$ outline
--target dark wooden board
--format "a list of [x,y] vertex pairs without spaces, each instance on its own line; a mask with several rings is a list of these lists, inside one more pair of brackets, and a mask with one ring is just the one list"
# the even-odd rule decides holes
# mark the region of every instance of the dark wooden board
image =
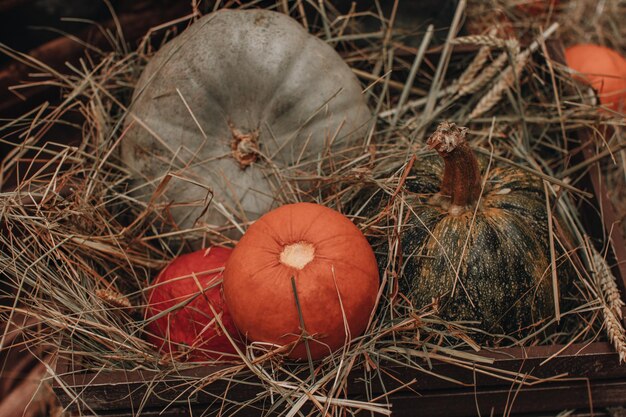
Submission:
[[[608,344],[596,343],[585,345],[573,345],[559,353],[561,346],[549,346],[503,349],[492,352],[480,352],[481,356],[495,359],[493,367],[518,373],[526,373],[529,385],[508,381],[450,364],[434,361],[432,372],[459,381],[461,385],[398,365],[381,364],[381,377],[387,390],[392,390],[405,383],[415,380],[410,386],[396,392],[391,398],[393,409],[400,413],[418,408],[426,415],[464,416],[469,409],[473,414],[477,400],[483,414],[488,415],[491,407],[501,413],[510,401],[511,392],[518,392],[514,405],[514,412],[557,411],[561,408],[589,409],[600,406],[626,405],[626,366],[619,366],[617,355]],[[194,380],[199,381],[224,368],[224,366],[194,368],[180,373],[164,376],[148,371],[126,371],[91,373],[84,372],[70,373],[62,377],[65,384],[72,387],[73,393],[80,392],[80,399],[94,411],[107,413],[143,409],[160,411],[173,406],[178,408],[180,401],[188,405],[184,409],[198,407],[207,410],[218,410],[224,405],[215,399],[225,395],[231,401],[250,401],[264,389],[251,376],[248,384],[229,385],[227,381],[217,380],[191,396],[187,393],[181,395],[180,384],[182,375],[187,381]],[[361,369],[353,372],[349,381],[349,398],[363,400],[367,398],[364,380],[370,378],[372,396],[383,395],[383,390],[374,372],[367,374]],[[57,385],[55,391],[64,405],[72,403],[70,396]],[[539,379],[550,378],[560,376],[557,380],[550,382],[535,382]],[[69,409],[76,411],[80,408],[76,402]],[[447,404],[445,410],[441,410],[441,404]],[[62,374],[68,370],[57,369]],[[421,366],[429,368],[425,362]],[[549,399],[559,398],[557,402]],[[180,400],[172,404],[179,396]]]
[[553,416],[566,409],[574,409],[591,414],[596,410],[609,407],[622,406],[626,404],[626,380],[605,382],[601,381],[581,381],[564,384],[549,384],[522,389],[518,391],[515,387],[501,387],[490,389],[467,390],[436,393],[421,396],[394,396],[392,400],[394,415],[465,417],[474,416],[480,414],[484,416],[494,415],[501,416],[514,411],[513,415],[534,413],[542,413]]

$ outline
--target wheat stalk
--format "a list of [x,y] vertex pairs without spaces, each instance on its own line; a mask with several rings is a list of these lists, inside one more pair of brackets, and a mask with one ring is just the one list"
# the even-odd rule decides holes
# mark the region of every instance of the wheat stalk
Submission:
[[[541,42],[556,32],[559,26],[558,23],[554,23],[546,30],[523,52],[514,54],[516,57],[513,65],[509,65],[504,71],[496,83],[481,99],[469,116],[470,120],[478,117],[488,111],[500,101],[504,92],[512,86],[514,81],[527,62],[530,57],[531,53],[538,49]],[[506,60],[506,53],[502,59],[502,54],[498,59]],[[518,44],[510,43],[514,49]]]
[[97,289],[95,292],[96,296],[100,299],[115,307],[122,308],[131,308],[132,305],[127,297],[117,291],[113,289]]
[[626,334],[620,321],[609,307],[605,305],[603,308],[604,323],[609,339],[618,353],[620,362],[626,361]]
[[461,75],[461,76],[454,81],[453,84],[457,89],[457,93],[464,86],[468,85],[474,80],[477,74],[484,65],[488,58],[491,50],[490,46],[482,46],[472,61]]
[[473,94],[479,91],[497,75],[506,62],[508,57],[506,53],[503,52],[470,83],[466,85],[462,85],[457,94],[459,97],[470,94]]
[[485,113],[495,106],[501,99],[505,91],[512,87],[516,78],[527,62],[530,54],[525,52],[517,56],[516,61],[514,66],[510,66],[506,68],[492,88],[483,96],[469,116],[469,119],[473,119],[478,117]]
[[608,264],[603,256],[596,250],[594,246],[587,241],[586,247],[587,251],[587,255],[593,271],[593,283],[596,288],[597,297],[602,305],[602,313],[605,327],[609,340],[614,346],[619,355],[619,361],[626,361],[626,332],[621,322],[623,302],[614,276],[611,272]]
[[[491,30],[490,35],[484,36],[480,35],[457,38],[452,42],[459,44],[472,44],[485,45],[478,52],[470,64],[458,79],[453,82],[450,86],[440,91],[440,95],[453,95],[453,101],[466,95],[475,93],[479,91],[486,85],[499,73],[506,62],[508,57],[506,52],[501,53],[486,69],[477,76],[478,73],[487,60],[491,51],[491,47],[500,47],[507,46],[515,57],[519,52],[519,42],[515,39],[503,40],[493,36],[496,30]],[[412,101],[396,109],[380,112],[379,117],[385,118],[418,106],[426,104],[426,98]]]
[[606,304],[611,311],[622,320],[622,308],[625,304],[621,298],[621,295],[617,286],[616,280],[609,267],[606,261],[592,245],[589,245],[591,253],[591,259],[594,271],[593,275],[596,283],[600,290]]
[[493,29],[489,35],[473,35],[462,37],[455,38],[452,43],[456,45],[481,45],[490,47],[495,48],[507,48],[511,49],[514,45],[518,44],[517,40],[513,39],[502,39],[494,36],[495,30]]
[[494,36],[497,30],[493,28],[487,36],[481,36],[481,35],[458,38],[454,41],[463,44],[469,43],[474,44],[483,45],[472,62],[460,77],[455,81],[454,85],[458,86],[457,97],[461,97],[468,94],[477,92],[489,82],[500,70],[507,60],[507,53],[502,53],[477,78],[478,71],[483,67],[490,53],[491,48],[507,47],[510,52],[514,55],[519,54],[519,42],[515,39],[503,40]]

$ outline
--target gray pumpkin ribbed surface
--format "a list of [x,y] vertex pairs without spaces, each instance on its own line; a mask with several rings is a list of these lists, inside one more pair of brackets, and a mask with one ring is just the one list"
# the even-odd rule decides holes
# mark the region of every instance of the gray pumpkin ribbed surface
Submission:
[[[138,198],[148,202],[163,178],[169,173],[175,174],[159,202],[169,204],[173,218],[181,229],[193,227],[197,219],[206,224],[221,226],[255,219],[274,206],[282,185],[272,172],[321,158],[331,143],[334,150],[345,149],[364,137],[371,118],[360,84],[350,69],[330,46],[305,31],[298,22],[283,14],[262,10],[223,10],[201,18],[188,29],[163,47],[151,60],[138,81],[126,123],[128,130],[121,143],[121,157],[136,179],[132,185]],[[214,193],[207,212],[207,189]]]

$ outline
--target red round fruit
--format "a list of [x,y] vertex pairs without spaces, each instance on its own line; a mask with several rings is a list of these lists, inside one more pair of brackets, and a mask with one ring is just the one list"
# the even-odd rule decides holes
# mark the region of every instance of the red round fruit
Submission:
[[375,306],[379,283],[377,263],[372,249],[360,230],[347,218],[334,210],[316,204],[300,203],[283,206],[264,215],[249,228],[234,250],[226,265],[224,276],[224,291],[225,299],[237,327],[250,341],[267,342],[278,345],[286,345],[300,340],[287,355],[294,359],[305,359],[308,355],[302,336],[306,331],[311,358],[319,359],[341,347],[364,331]]
[[[224,266],[232,251],[231,249],[213,247],[177,257],[161,272],[152,284],[147,297],[148,303],[145,316],[149,322],[146,328],[148,332],[147,339],[165,353],[170,353],[177,358],[187,358],[195,360],[222,359],[234,359],[235,349],[216,319],[214,312],[218,315],[222,324],[233,340],[238,340],[238,332],[224,303],[221,280]],[[150,319],[172,308],[175,308],[163,316],[150,321]]]

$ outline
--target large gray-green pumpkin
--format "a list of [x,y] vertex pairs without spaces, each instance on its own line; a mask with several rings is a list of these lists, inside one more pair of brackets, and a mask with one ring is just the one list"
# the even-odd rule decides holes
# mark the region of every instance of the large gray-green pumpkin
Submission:
[[401,289],[407,294],[417,309],[439,300],[440,314],[447,319],[479,321],[478,327],[493,334],[523,335],[530,331],[533,324],[544,324],[554,315],[554,306],[546,199],[542,179],[521,170],[493,164],[487,172],[488,159],[476,157],[465,140],[466,131],[444,121],[429,141],[429,145],[440,154],[417,159],[406,185],[409,195],[407,203],[412,210],[405,221],[409,225],[402,233],[403,269],[400,280]]
[[[134,194],[149,202],[163,177],[170,174],[171,181],[158,202],[169,204],[173,218],[179,227],[188,228],[204,224],[222,226],[254,220],[277,204],[277,196],[285,195],[284,182],[274,174],[279,171],[289,177],[298,169],[316,170],[317,161],[325,157],[331,146],[338,158],[349,156],[345,150],[364,137],[371,118],[360,84],[348,66],[330,46],[305,31],[298,22],[283,14],[262,10],[222,10],[201,18],[179,36],[165,45],[151,60],[138,81],[126,125],[128,129],[121,142],[121,156],[134,175]],[[212,191],[212,199],[206,211],[208,189]]]

